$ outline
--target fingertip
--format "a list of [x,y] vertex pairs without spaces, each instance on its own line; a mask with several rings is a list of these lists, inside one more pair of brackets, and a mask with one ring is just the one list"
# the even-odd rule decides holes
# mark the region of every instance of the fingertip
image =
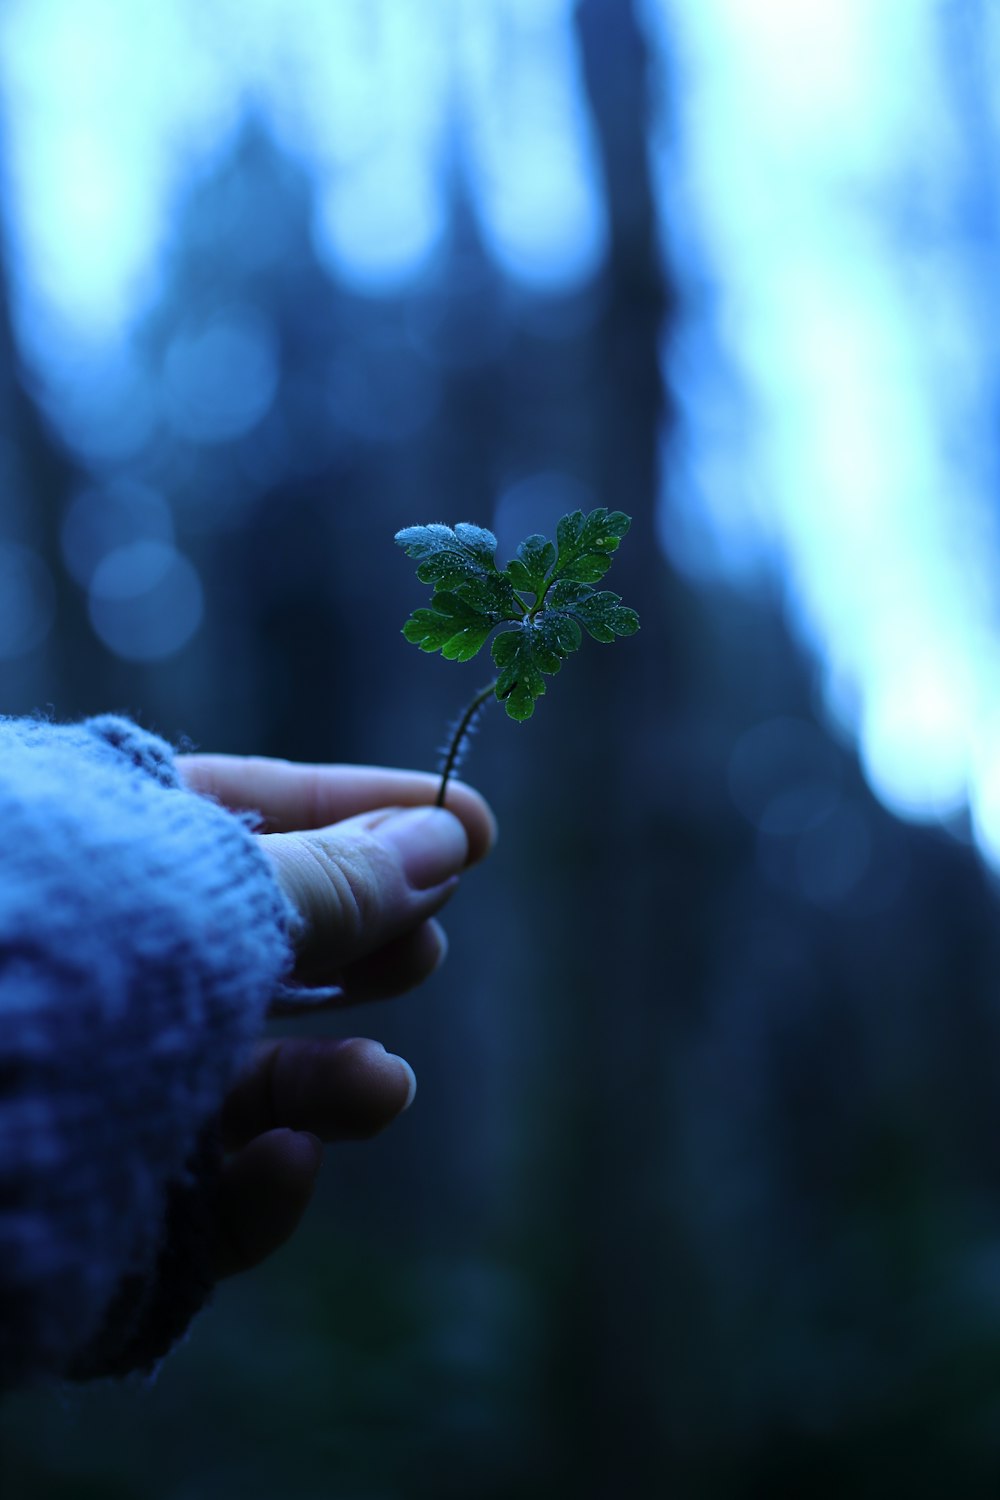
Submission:
[[287,1129],[284,1133],[290,1138],[286,1149],[289,1153],[292,1161],[304,1173],[311,1174],[313,1182],[318,1175],[323,1162],[323,1141],[313,1132]]
[[415,1073],[407,1061],[397,1054],[386,1053],[387,1058],[398,1066],[399,1073],[405,1082],[406,1093],[398,1112],[400,1115],[411,1107],[417,1092],[417,1081]]
[[215,1275],[219,1279],[254,1267],[285,1243],[296,1229],[310,1201],[322,1161],[322,1141],[311,1132],[278,1127],[254,1139],[225,1163],[219,1187]]
[[378,1133],[409,1108],[416,1094],[417,1084],[413,1069],[402,1057],[388,1052],[381,1043],[367,1038],[355,1038],[343,1044],[348,1056],[341,1083],[341,1099],[344,1125],[350,1120],[354,1128],[341,1129],[341,1136],[364,1140]]
[[435,890],[468,866],[470,842],[464,821],[451,810],[432,806],[389,810],[375,815],[366,823],[369,830],[382,846],[390,850],[411,889],[417,892]]
[[458,779],[453,779],[448,782],[443,807],[457,815],[464,825],[468,841],[466,868],[472,867],[485,859],[497,842],[499,831],[496,817],[490,805],[480,793],[467,783]]

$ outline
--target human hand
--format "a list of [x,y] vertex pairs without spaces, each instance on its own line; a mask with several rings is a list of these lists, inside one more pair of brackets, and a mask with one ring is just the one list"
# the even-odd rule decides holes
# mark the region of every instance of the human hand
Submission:
[[[212,796],[231,810],[256,810],[264,819],[260,839],[282,888],[300,918],[295,977],[305,984],[334,986],[336,1006],[397,995],[428,978],[445,958],[446,938],[434,915],[454,893],[460,872],[486,856],[496,836],[493,816],[483,798],[459,782],[448,786],[449,812],[432,806],[439,778],[415,772],[351,766],[309,766],[256,758],[198,755],[177,757],[178,770],[190,789]],[[290,1237],[309,1202],[327,1141],[369,1138],[410,1105],[417,1084],[409,1065],[371,1040],[308,1037],[260,1042],[226,1099],[220,1120],[226,1158],[220,1183],[216,1273],[220,1277],[255,1266]]]

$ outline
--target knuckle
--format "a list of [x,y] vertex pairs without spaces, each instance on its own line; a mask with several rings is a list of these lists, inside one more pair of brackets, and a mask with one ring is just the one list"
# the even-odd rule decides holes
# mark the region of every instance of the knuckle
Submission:
[[378,919],[381,906],[381,896],[377,865],[370,852],[355,844],[339,844],[320,838],[309,839],[306,847],[314,870],[318,897],[317,926],[334,927],[342,941],[352,946],[360,944]]

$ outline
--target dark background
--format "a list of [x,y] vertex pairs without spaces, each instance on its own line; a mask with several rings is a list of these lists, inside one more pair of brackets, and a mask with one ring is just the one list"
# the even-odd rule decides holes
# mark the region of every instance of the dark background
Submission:
[[[608,648],[588,642],[523,727],[488,711],[465,772],[497,809],[502,840],[449,909],[450,962],[419,994],[351,1021],[411,1059],[421,1081],[415,1109],[381,1141],[331,1152],[307,1227],[266,1269],[228,1284],[153,1386],[16,1397],[0,1411],[0,1475],[4,1497],[266,1500],[511,1500],[515,1497],[979,1496],[1000,1493],[1000,1160],[997,913],[984,871],[967,841],[894,821],[868,792],[851,748],[823,728],[812,668],[786,634],[779,597],[698,586],[670,569],[659,544],[660,444],[675,432],[659,355],[679,308],[660,250],[649,179],[650,62],[628,4],[581,0],[574,25],[599,152],[610,244],[601,275],[574,293],[528,293],[494,266],[457,177],[446,246],[433,270],[397,294],[362,297],[320,269],[309,230],[311,183],[251,113],[229,153],[178,204],[164,294],[138,334],[147,371],[162,372],[178,328],[222,305],[266,315],[281,353],[277,392],[259,420],[230,440],[204,442],[162,423],[121,460],[72,444],[5,324],[0,351],[0,423],[8,482],[2,539],[43,559],[54,591],[33,596],[53,626],[35,646],[0,660],[0,705],[6,713],[124,711],[170,738],[208,749],[432,767],[449,721],[484,675],[417,654],[398,631],[423,592],[391,538],[398,527],[434,519],[496,525],[504,553],[569,509],[606,503],[635,517],[608,583],[642,614],[642,633]],[[179,650],[132,661],[103,640],[70,558],[163,538],[164,514],[202,586],[202,622]],[[135,606],[136,630],[184,604],[177,582]],[[128,587],[107,605],[120,636],[132,630]],[[130,553],[137,575],[160,555]]]

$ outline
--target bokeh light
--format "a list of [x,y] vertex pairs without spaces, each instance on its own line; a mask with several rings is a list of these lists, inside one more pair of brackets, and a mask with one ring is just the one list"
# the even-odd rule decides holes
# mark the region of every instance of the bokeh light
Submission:
[[278,382],[278,356],[273,333],[261,317],[250,309],[234,308],[216,313],[206,325],[182,328],[171,341],[164,362],[164,401],[168,417],[178,434],[195,443],[217,443],[240,437],[266,414],[274,398]]
[[127,661],[145,662],[160,661],[176,653],[190,641],[201,623],[203,612],[203,592],[199,576],[191,563],[171,545],[161,541],[139,541],[117,547],[103,558],[91,578],[88,603],[91,623],[98,636],[110,650]]
[[170,507],[161,495],[147,486],[129,480],[118,480],[99,487],[88,487],[73,496],[62,521],[61,540],[63,560],[71,576],[83,587],[88,587],[98,567],[112,550],[141,541],[155,541],[170,544],[174,541],[174,523]]

